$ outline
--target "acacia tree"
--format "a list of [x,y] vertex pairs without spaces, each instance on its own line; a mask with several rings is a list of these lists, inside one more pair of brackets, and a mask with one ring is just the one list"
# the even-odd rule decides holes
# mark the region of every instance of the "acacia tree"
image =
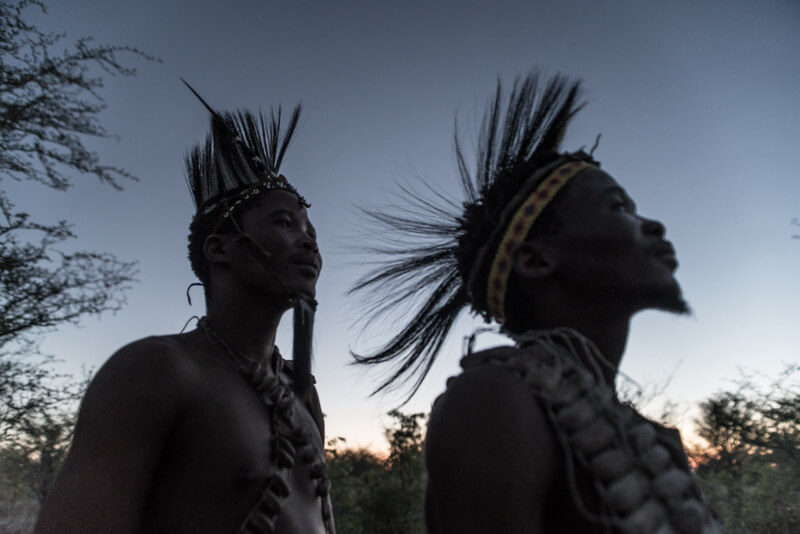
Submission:
[[[32,462],[28,471],[16,473],[32,478],[33,492],[42,499],[71,432],[75,406],[85,383],[58,374],[52,365],[53,358],[38,351],[42,336],[60,326],[77,322],[88,316],[118,310],[124,304],[124,295],[136,275],[135,264],[101,252],[66,252],[65,243],[76,237],[67,221],[44,224],[32,220],[29,214],[15,211],[12,200],[0,189],[0,449],[2,464],[7,467],[15,457],[23,463]],[[136,71],[117,57],[124,55],[160,61],[133,47],[96,44],[90,37],[68,43],[66,34],[40,31],[27,17],[31,10],[47,11],[44,3],[38,0],[0,1],[0,180],[29,181],[61,191],[72,185],[75,175],[89,175],[118,190],[123,181],[137,179],[125,170],[105,163],[83,143],[90,137],[113,137],[100,123],[100,113],[107,107],[100,94],[105,76],[132,76]]]
[[80,38],[72,45],[59,49],[66,37],[65,33],[43,32],[24,19],[26,8],[38,8],[46,12],[45,4],[37,0],[19,0],[15,3],[0,2],[0,170],[2,176],[18,180],[33,180],[62,191],[71,185],[71,173],[89,174],[116,188],[121,188],[120,179],[136,179],[124,169],[102,163],[98,155],[84,146],[84,136],[111,137],[100,122],[99,115],[107,106],[98,92],[103,86],[103,76],[93,74],[99,70],[104,74],[130,76],[136,73],[135,69],[121,63],[116,56],[122,53],[132,54],[149,60],[158,60],[135,48],[126,46],[96,45],[90,37]]
[[723,517],[729,532],[751,532],[794,533],[800,521],[800,365],[789,366],[766,386],[761,386],[753,376],[741,376],[733,390],[719,392],[700,404],[701,415],[697,422],[697,434],[708,442],[708,447],[693,453],[698,479],[712,507]]
[[[38,345],[41,335],[60,325],[77,322],[81,317],[119,310],[124,301],[124,292],[135,275],[134,263],[119,261],[110,254],[91,252],[63,253],[55,247],[74,235],[65,221],[49,226],[33,223],[26,213],[13,213],[13,206],[0,191],[0,442],[8,439],[15,429],[31,428],[33,418],[39,417],[50,407],[60,407],[79,396],[73,389],[53,379],[61,378],[46,364],[49,358],[34,362],[30,361],[31,355],[38,354]],[[38,242],[21,240],[24,233],[40,235]]]
[[719,466],[725,469],[735,469],[747,460],[756,456],[763,456],[772,463],[780,464],[800,474],[800,363],[788,366],[766,386],[760,386],[752,376],[743,376],[737,381],[735,390],[719,392],[700,404],[701,416],[697,423],[697,434],[709,443],[703,465],[709,468]]

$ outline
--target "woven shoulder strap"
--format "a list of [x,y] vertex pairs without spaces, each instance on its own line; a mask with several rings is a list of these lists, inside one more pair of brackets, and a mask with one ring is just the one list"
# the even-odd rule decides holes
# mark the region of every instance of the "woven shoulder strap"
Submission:
[[[602,357],[588,340],[572,331],[537,334],[516,347],[500,347],[468,355],[460,361],[464,370],[491,364],[505,367],[525,382],[540,402],[548,417],[553,432],[563,448],[571,494],[576,507],[590,521],[616,529],[625,534],[657,532],[676,532],[690,534],[718,534],[724,531],[709,510],[689,468],[685,453],[674,432],[643,417],[630,407],[619,402],[614,392],[603,380],[600,370],[603,364],[592,360]],[[576,464],[591,477],[598,495],[608,513],[600,514],[588,510],[577,491]]]

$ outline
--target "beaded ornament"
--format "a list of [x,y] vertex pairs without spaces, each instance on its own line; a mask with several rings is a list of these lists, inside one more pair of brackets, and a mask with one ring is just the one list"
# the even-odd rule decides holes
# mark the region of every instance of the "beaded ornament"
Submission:
[[497,248],[496,254],[492,263],[487,282],[487,301],[490,314],[502,325],[505,320],[505,299],[513,254],[517,248],[525,239],[534,223],[549,203],[564,186],[571,179],[583,170],[596,165],[583,161],[570,161],[559,166],[548,175],[516,210],[508,225],[505,233]]
[[330,498],[331,483],[327,476],[327,468],[324,458],[314,446],[308,425],[298,413],[297,400],[285,378],[284,362],[276,346],[269,370],[260,362],[251,360],[234,350],[217,334],[209,326],[204,318],[198,322],[198,327],[207,337],[223,346],[229,358],[237,367],[242,375],[255,390],[270,413],[272,436],[270,464],[276,466],[275,472],[269,476],[258,502],[238,530],[238,534],[274,534],[282,503],[291,494],[287,480],[299,457],[308,467],[311,480],[314,484],[316,494],[321,500],[321,513],[327,534],[335,534],[335,529]]

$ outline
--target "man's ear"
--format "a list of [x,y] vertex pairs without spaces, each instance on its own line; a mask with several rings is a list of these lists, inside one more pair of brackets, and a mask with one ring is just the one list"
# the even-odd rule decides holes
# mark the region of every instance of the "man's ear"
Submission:
[[228,256],[229,240],[223,235],[213,233],[206,237],[203,247],[204,254],[209,263],[224,263],[228,261]]
[[551,275],[555,272],[557,264],[555,255],[548,245],[540,241],[525,241],[519,245],[514,254],[512,265],[513,272],[518,276],[530,279],[543,279]]

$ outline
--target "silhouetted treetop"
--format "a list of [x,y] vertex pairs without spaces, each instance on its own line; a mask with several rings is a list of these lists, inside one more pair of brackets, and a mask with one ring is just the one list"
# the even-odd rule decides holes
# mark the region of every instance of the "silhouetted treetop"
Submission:
[[45,33],[24,18],[26,8],[36,7],[46,12],[45,4],[36,0],[0,3],[0,178],[7,176],[17,180],[33,180],[62,191],[71,185],[70,171],[92,175],[115,188],[121,188],[120,179],[137,179],[123,168],[103,164],[97,154],[84,145],[83,136],[112,137],[100,123],[99,114],[107,107],[98,91],[103,87],[103,77],[92,74],[98,67],[107,75],[131,76],[136,73],[135,69],[120,62],[117,56],[121,53],[131,54],[150,60],[161,61],[134,47],[95,44],[91,37],[80,38],[72,45],[59,50],[67,33]]

